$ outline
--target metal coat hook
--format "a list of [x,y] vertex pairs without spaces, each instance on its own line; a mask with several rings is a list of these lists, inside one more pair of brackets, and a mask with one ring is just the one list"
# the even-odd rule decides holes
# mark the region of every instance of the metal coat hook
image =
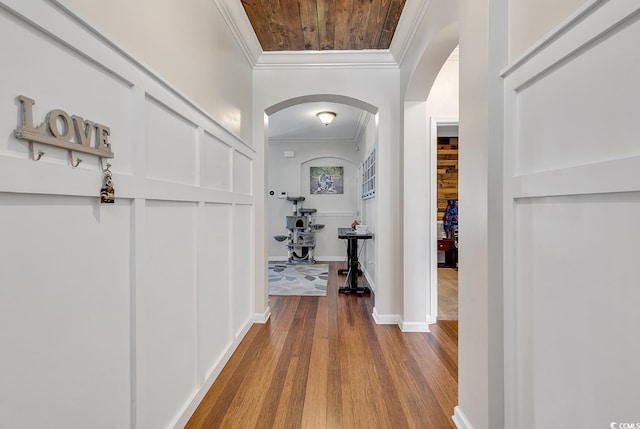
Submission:
[[37,156],[34,150],[34,147],[32,142],[30,142],[30,149],[32,157],[34,161],[39,161],[45,154],[45,152],[40,150],[39,152],[38,150]]
[[107,173],[111,174],[110,168],[112,167],[112,164],[108,163],[106,163],[106,167],[104,167],[103,161],[103,157],[101,157],[99,158],[100,162],[100,165],[103,172],[103,173]]
[[72,167],[78,167],[78,166],[83,160],[79,158],[73,159],[73,155],[72,151],[69,151],[69,155]]

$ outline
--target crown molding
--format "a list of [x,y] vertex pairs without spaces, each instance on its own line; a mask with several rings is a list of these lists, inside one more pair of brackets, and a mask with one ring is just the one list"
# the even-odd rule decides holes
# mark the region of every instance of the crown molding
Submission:
[[274,51],[263,52],[254,68],[262,70],[279,69],[342,69],[347,68],[351,69],[356,68],[398,68],[398,64],[389,50],[327,50],[323,51],[304,51],[272,52]]
[[224,20],[240,47],[247,60],[254,68],[263,52],[260,44],[242,5],[241,1],[233,0],[213,0]]
[[283,69],[351,69],[365,68],[384,69],[399,68],[413,40],[417,28],[423,20],[432,0],[406,2],[392,41],[390,49],[384,50],[338,50],[316,51],[269,51],[263,52],[255,33],[240,1],[234,0],[213,0],[221,13],[229,29],[241,48],[247,60],[254,69],[264,70]]
[[269,144],[288,144],[292,143],[299,144],[326,144],[330,143],[347,144],[355,144],[355,141],[352,139],[342,139],[320,138],[303,138],[305,139],[297,138],[271,138],[271,136],[268,140]]
[[373,115],[366,111],[362,110],[358,121],[357,127],[354,138],[354,143],[356,144],[361,141],[370,120]]
[[425,1],[406,1],[405,5],[399,21],[389,49],[396,61],[398,65],[402,64],[417,32],[418,27],[422,23],[433,0],[427,0]]

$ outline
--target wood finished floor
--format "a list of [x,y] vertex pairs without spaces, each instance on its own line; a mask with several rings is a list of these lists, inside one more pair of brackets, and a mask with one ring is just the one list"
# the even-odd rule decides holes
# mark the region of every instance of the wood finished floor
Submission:
[[344,284],[344,277],[336,272],[344,264],[331,262],[327,297],[269,297],[272,313],[269,323],[253,325],[187,424],[186,428],[287,428],[343,428],[348,429],[391,428],[442,429],[455,427],[451,419],[457,400],[457,355],[458,321],[441,321],[431,327],[431,333],[402,333],[396,325],[375,325],[371,315],[374,303],[374,295],[359,296],[339,294],[336,289]]
[[438,320],[458,320],[458,270],[451,268],[438,268]]

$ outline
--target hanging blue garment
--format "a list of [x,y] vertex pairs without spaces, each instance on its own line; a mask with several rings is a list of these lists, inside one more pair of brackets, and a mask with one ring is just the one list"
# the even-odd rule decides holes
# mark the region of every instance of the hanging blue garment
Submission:
[[448,200],[447,208],[443,218],[444,230],[448,237],[450,237],[450,232],[455,229],[458,225],[458,211],[457,200]]

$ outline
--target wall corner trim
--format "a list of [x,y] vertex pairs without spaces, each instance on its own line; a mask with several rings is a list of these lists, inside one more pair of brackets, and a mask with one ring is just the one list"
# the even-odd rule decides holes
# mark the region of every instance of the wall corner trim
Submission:
[[252,322],[247,322],[221,358],[208,374],[203,384],[199,386],[189,401],[185,405],[182,410],[178,415],[175,421],[169,427],[175,429],[184,428],[195,411],[227,363],[246,335],[253,324]]
[[452,419],[454,423],[458,429],[473,429],[473,426],[471,425],[466,417],[462,411],[461,412],[460,406],[456,406],[454,409],[454,414],[452,417]]
[[372,316],[376,324],[396,324],[400,327],[401,319],[400,315],[393,315],[395,314],[385,315],[379,314],[375,306],[373,310]]
[[400,321],[399,325],[402,332],[430,332],[429,327],[429,322],[408,322]]
[[271,314],[270,307],[267,307],[263,313],[255,313],[254,316],[253,321],[254,323],[265,324],[269,319]]

